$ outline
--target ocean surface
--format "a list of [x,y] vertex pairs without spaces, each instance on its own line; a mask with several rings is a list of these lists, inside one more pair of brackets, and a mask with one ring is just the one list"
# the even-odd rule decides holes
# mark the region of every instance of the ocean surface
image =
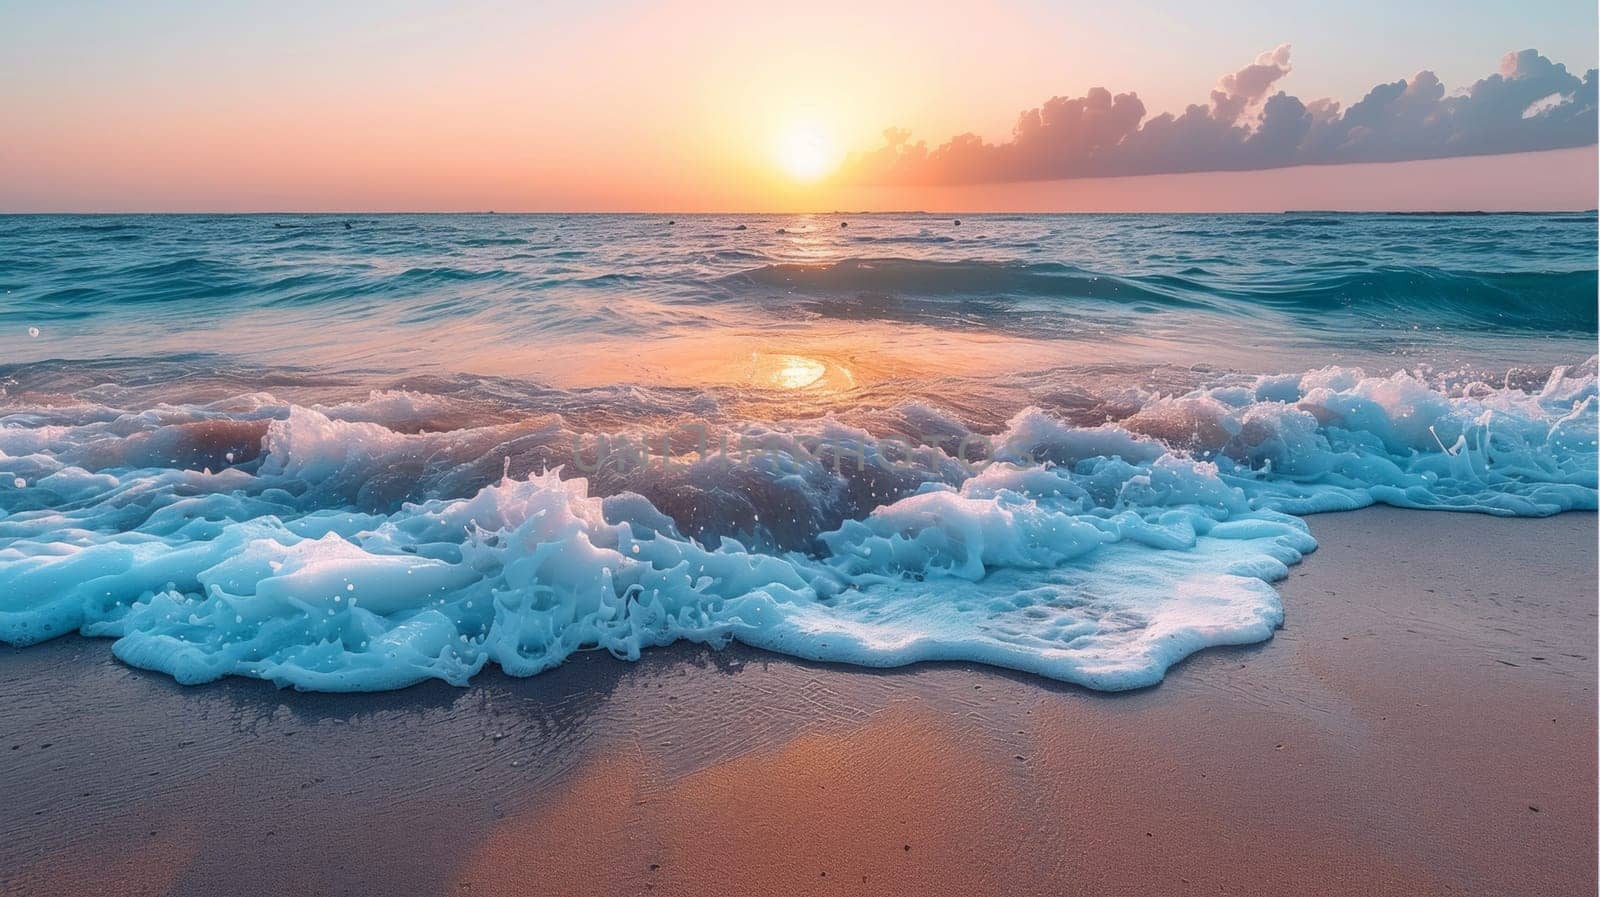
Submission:
[[604,648],[623,660],[676,640],[743,643],[804,658],[880,667],[929,660],[979,661],[1109,691],[1155,684],[1177,660],[1207,646],[1265,641],[1288,615],[1271,584],[1316,546],[1302,516],[1374,504],[1531,517],[1596,507],[1596,215],[1295,215],[762,215],[0,216],[0,641],[25,646],[75,631],[102,637],[121,660],[195,684],[237,674],[310,690],[385,690],[436,677],[462,686],[487,665],[533,676],[581,650]]

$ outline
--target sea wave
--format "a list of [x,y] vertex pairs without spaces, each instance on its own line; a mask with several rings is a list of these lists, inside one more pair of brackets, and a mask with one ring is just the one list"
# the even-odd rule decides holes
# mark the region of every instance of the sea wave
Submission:
[[434,678],[461,685],[489,664],[526,676],[589,648],[628,656],[675,639],[742,642],[799,656],[877,666],[940,658],[990,663],[1106,690],[1151,684],[1177,659],[1206,646],[1267,639],[1284,611],[1270,583],[1315,545],[1299,515],[1372,504],[1528,516],[1596,507],[1595,362],[1555,367],[1593,352],[1596,283],[1593,215],[1417,217],[1319,214],[1300,216],[724,216],[13,216],[0,219],[0,637],[21,646],[75,631],[110,638],[118,657],[192,683],[238,674],[312,690],[386,689]]
[[1425,345],[1452,348],[1460,337],[1510,332],[1535,351],[1552,336],[1571,342],[1596,331],[1593,217],[1564,215],[1427,217],[1319,214],[1302,216],[972,216],[960,222],[923,215],[823,216],[239,216],[15,216],[0,222],[0,357],[9,362],[183,353],[224,341],[229,351],[257,365],[326,366],[332,344],[366,343],[359,366],[404,375],[428,363],[403,349],[471,333],[470,345],[439,345],[436,360],[462,359],[457,373],[479,373],[491,342],[513,354],[541,341],[768,331],[795,323],[867,322],[1070,343],[1147,358],[1153,344],[1190,342],[1195,355],[1216,347],[1249,346],[1281,367],[1304,366],[1307,343],[1357,361]]
[[[898,418],[930,423],[936,438],[913,443],[834,419],[736,422],[672,452],[694,422],[679,415],[650,422],[640,442],[667,446],[658,465],[634,452],[594,451],[600,436],[620,443],[626,433],[582,433],[560,413],[476,420],[447,395],[387,390],[357,401],[301,406],[262,391],[205,403],[124,407],[90,400],[11,408],[0,423],[0,641],[24,646],[72,632],[111,638],[118,658],[192,684],[238,674],[310,690],[383,690],[434,678],[461,685],[490,663],[514,675],[535,675],[580,650],[605,649],[624,659],[678,639],[721,645],[733,640],[801,657],[879,667],[939,659],[995,664],[1103,690],[1152,685],[1176,661],[1203,647],[1268,639],[1284,612],[1271,585],[1316,544],[1298,515],[1377,504],[1526,516],[1596,508],[1596,362],[1593,358],[1529,384],[1336,367],[1225,382],[1175,395],[1150,394],[1121,421],[1085,427],[1033,408],[986,435],[933,407],[904,408]],[[741,436],[760,451],[738,456],[715,436]]]
[[1224,277],[1194,265],[1174,274],[1112,275],[1061,264],[979,260],[943,261],[907,258],[851,258],[815,264],[768,264],[724,278],[723,284],[737,291],[778,291],[789,294],[885,299],[1022,298],[1060,300],[1067,309],[1074,300],[1127,305],[1140,304],[1193,309],[1251,317],[1270,310],[1316,320],[1340,313],[1405,322],[1432,329],[1514,329],[1592,332],[1600,321],[1595,298],[1600,289],[1600,276],[1594,269],[1562,271],[1458,271],[1422,266],[1299,268],[1284,274]]

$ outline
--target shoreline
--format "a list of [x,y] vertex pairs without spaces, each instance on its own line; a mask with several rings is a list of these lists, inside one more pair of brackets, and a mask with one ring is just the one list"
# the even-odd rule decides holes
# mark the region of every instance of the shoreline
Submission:
[[1584,893],[1596,889],[1595,514],[1519,519],[1373,508],[1306,518],[1321,545],[1280,584],[1287,624],[1264,644],[1206,650],[1174,666],[1161,686],[1110,695],[977,665],[939,663],[882,671],[804,662],[735,645],[721,652],[683,645],[653,650],[633,665],[593,652],[530,680],[484,673],[466,690],[435,683],[374,695],[301,694],[239,679],[191,689],[114,661],[107,642],[75,637],[0,654],[0,751],[10,762],[0,772],[0,891],[25,894],[108,888],[129,894],[394,891],[441,894],[558,893],[1059,893],[1065,884],[1092,893]]

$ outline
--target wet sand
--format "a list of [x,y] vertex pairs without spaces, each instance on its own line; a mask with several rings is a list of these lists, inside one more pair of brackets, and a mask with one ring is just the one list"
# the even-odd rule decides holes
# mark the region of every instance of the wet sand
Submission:
[[720,652],[680,645],[629,664],[590,654],[531,681],[486,674],[464,691],[437,684],[372,696],[305,695],[242,680],[189,689],[114,661],[105,642],[71,638],[0,656],[0,894],[257,894],[798,894],[1587,894],[1596,891],[1596,516],[1586,513],[1535,521],[1375,509],[1309,519],[1321,546],[1282,585],[1288,623],[1269,643],[1191,657],[1156,688],[1112,696],[973,665],[935,664],[884,672],[806,663],[739,647]]

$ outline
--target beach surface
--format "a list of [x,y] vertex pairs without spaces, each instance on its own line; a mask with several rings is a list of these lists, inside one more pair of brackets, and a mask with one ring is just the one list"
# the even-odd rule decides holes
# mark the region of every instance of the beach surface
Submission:
[[1375,509],[1308,518],[1320,546],[1281,585],[1287,623],[1268,643],[1206,651],[1174,667],[1160,687],[1110,695],[977,665],[931,664],[881,671],[803,662],[738,646],[720,652],[680,644],[629,663],[592,653],[530,680],[485,673],[464,690],[434,683],[377,695],[300,694],[241,679],[193,688],[116,662],[106,642],[72,637],[0,655],[0,894],[255,894],[796,894],[1582,894],[1596,891],[1596,515],[1576,512],[1540,520]]

